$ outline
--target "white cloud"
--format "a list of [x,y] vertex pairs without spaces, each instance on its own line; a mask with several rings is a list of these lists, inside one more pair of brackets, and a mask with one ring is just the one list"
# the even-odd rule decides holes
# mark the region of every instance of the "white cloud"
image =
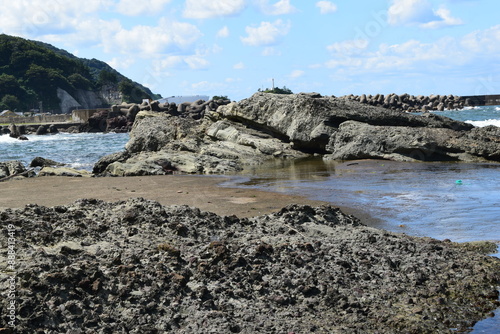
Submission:
[[459,45],[456,39],[449,37],[444,37],[432,43],[425,43],[415,40],[410,40],[404,43],[391,45],[381,44],[377,50],[372,52],[366,52],[355,54],[345,57],[335,57],[326,63],[327,68],[342,69],[351,73],[378,72],[391,73],[395,71],[406,71],[407,74],[412,71],[420,72],[425,71],[435,71],[439,69],[447,69],[466,64],[471,58]]
[[229,37],[230,33],[229,28],[226,26],[224,26],[224,27],[220,29],[217,33],[217,37],[221,38],[225,38]]
[[188,18],[200,19],[204,19],[218,17],[233,16],[239,14],[246,6],[245,0],[186,0],[186,7],[184,12],[184,16]]
[[337,5],[329,1],[318,1],[316,4],[316,8],[317,6],[320,10],[320,13],[323,14],[328,14],[336,12],[338,8],[337,9]]
[[193,45],[202,35],[197,27],[188,23],[176,22],[172,22],[162,18],[158,26],[144,26],[138,25],[129,30],[122,28],[104,44],[105,48],[108,52],[117,51],[127,54],[139,54],[146,57],[153,56],[163,53],[186,49]]
[[259,0],[257,4],[260,9],[264,14],[269,15],[281,15],[290,14],[296,11],[296,8],[290,4],[290,0],[281,0],[271,5],[269,4],[269,0]]
[[281,52],[274,47],[265,47],[262,52],[262,56],[270,57],[271,56],[281,56],[282,54]]
[[455,18],[451,16],[451,12],[447,9],[443,7],[433,12],[437,17],[441,19],[433,21],[420,25],[424,28],[429,28],[433,29],[440,28],[446,26],[460,25],[464,23],[461,19]]
[[494,56],[500,53],[500,25],[497,25],[485,30],[475,31],[466,35],[461,41],[461,46],[468,52],[480,53],[486,56],[489,55]]
[[240,70],[245,69],[246,66],[245,65],[243,62],[240,62],[238,63],[234,65],[233,64],[233,69]]
[[245,30],[248,36],[246,37],[241,37],[242,42],[247,45],[254,46],[269,46],[276,45],[282,38],[288,34],[291,28],[291,22],[285,22],[279,19],[274,22],[261,22],[260,26],[254,27],[247,26]]
[[171,0],[143,0],[139,1],[133,0],[120,0],[116,5],[117,11],[123,15],[134,16],[145,14],[154,14],[162,11],[165,5],[171,2]]
[[347,56],[355,54],[358,54],[363,51],[366,50],[369,44],[369,41],[365,39],[358,39],[356,40],[350,40],[339,42],[334,43],[328,46],[327,45],[327,50],[333,53],[340,55]]
[[430,28],[434,29],[454,25],[458,25],[463,24],[462,20],[452,17],[450,10],[449,10],[443,6],[438,9],[433,9],[432,4],[427,0],[394,0],[388,11],[388,20],[389,24],[397,26],[398,25],[417,25],[423,28]]
[[128,58],[121,58],[115,57],[108,61],[107,60],[107,64],[117,70],[127,69],[135,63],[135,60],[131,58],[127,57]]
[[388,11],[388,20],[391,25],[401,25],[406,24],[428,22],[435,18],[432,8],[431,4],[426,0],[394,0]]
[[301,70],[294,70],[289,76],[290,78],[295,79],[301,77],[305,75],[305,71]]
[[356,41],[346,41],[328,46],[328,50],[332,52],[332,58],[323,64],[326,68],[333,69],[336,76],[349,75],[365,75],[371,73],[381,73],[385,75],[400,74],[408,75],[412,74],[435,75],[439,73],[466,73],[470,67],[476,67],[479,62],[498,66],[498,55],[500,51],[500,24],[487,29],[473,32],[461,37],[444,37],[429,43],[425,43],[417,40],[411,40],[398,44],[380,44],[376,50],[370,51],[366,49],[362,52],[357,52]]
[[169,70],[187,68],[195,70],[201,70],[206,69],[210,65],[209,61],[205,59],[203,55],[195,54],[196,55],[178,56],[179,55],[171,56],[166,56],[159,59],[153,60],[152,65],[153,71],[156,73],[164,73]]
[[203,93],[209,95],[213,95],[212,93],[216,91],[226,91],[227,87],[227,83],[214,82],[206,81],[201,81],[196,83],[192,83],[190,86],[193,91],[192,90],[193,95]]
[[105,9],[109,6],[109,1],[91,0],[83,2],[69,1],[55,1],[34,0],[30,1],[17,1],[2,4],[2,9],[0,13],[0,29],[3,33],[26,37],[35,37],[47,35],[72,32],[77,30],[79,22],[89,20],[89,15]]
[[188,65],[190,69],[197,70],[206,69],[211,64],[206,59],[199,55],[192,55],[194,56],[189,56],[184,59],[184,60]]
[[154,71],[158,73],[160,73],[166,71],[166,70],[178,67],[180,64],[184,64],[182,56],[164,56],[166,57],[162,57],[159,59],[153,60],[152,65]]

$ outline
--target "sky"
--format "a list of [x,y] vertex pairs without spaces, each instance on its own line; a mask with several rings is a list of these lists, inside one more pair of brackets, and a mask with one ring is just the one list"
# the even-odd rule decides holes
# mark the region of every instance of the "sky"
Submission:
[[332,1],[294,0],[90,0],[83,1],[64,0],[0,0],[0,33],[46,42],[84,58],[95,58],[106,62],[121,73],[164,97],[184,95],[224,95],[236,101],[249,97],[259,89],[278,87],[286,87],[295,92],[315,92],[326,95],[409,93],[413,95],[445,94],[466,95],[500,94],[500,3],[496,0],[336,0]]

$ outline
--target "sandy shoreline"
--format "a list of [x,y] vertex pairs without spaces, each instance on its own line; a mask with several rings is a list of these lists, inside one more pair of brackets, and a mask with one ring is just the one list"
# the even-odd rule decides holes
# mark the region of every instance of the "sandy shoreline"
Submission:
[[139,197],[157,201],[164,205],[186,205],[196,207],[202,210],[213,212],[219,215],[235,215],[239,217],[250,217],[274,212],[290,204],[306,204],[315,206],[328,203],[319,201],[310,200],[304,197],[288,195],[252,189],[228,188],[217,185],[227,180],[227,177],[180,175],[167,175],[165,176],[112,177],[88,178],[52,177],[27,178],[20,180],[11,180],[0,183],[0,209],[11,208],[21,208],[28,204],[36,204],[50,207],[60,205],[67,205],[81,198],[94,198],[111,202]]

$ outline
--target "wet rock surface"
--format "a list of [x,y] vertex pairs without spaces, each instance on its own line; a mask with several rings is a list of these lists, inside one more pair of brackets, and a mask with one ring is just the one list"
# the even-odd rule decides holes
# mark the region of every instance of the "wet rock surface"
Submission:
[[[3,295],[8,288],[11,276],[16,274],[17,332],[22,333],[361,333],[449,333],[466,330],[498,306],[498,287],[500,276],[500,259],[478,254],[476,248],[428,238],[417,238],[366,227],[357,219],[331,207],[289,206],[274,214],[247,219],[220,216],[184,206],[167,207],[146,199],[132,199],[112,204],[95,200],[80,200],[71,205],[49,208],[31,205],[21,209],[0,211],[1,226],[15,225],[16,272],[7,269],[7,228],[0,233],[0,290]],[[2,298],[0,327],[7,327],[8,298]]]

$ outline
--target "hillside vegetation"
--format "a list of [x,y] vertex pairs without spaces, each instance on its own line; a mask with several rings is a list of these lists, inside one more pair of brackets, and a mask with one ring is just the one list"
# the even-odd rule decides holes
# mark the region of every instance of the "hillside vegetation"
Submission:
[[0,111],[5,109],[21,111],[27,111],[31,109],[38,109],[41,105],[45,111],[59,111],[61,102],[57,92],[58,88],[62,89],[78,101],[79,91],[90,92],[95,92],[103,107],[117,101],[108,101],[101,93],[105,87],[107,91],[116,91],[124,102],[139,102],[144,98],[160,98],[147,88],[125,77],[105,63],[96,59],[81,59],[65,51],[48,44],[1,34],[0,39]]

